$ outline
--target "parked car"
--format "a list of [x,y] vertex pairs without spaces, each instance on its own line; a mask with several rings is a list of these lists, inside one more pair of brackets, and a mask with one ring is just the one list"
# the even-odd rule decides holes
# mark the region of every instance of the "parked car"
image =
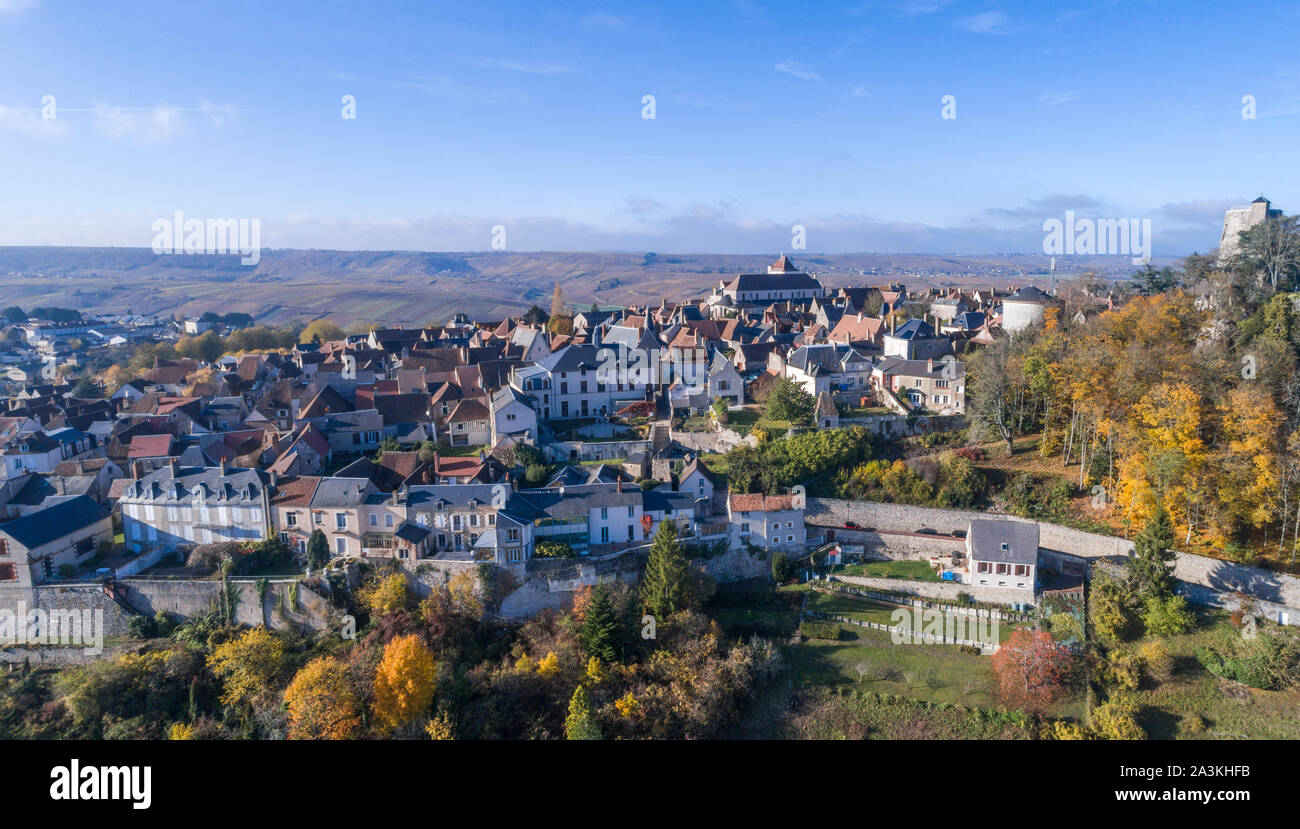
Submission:
[[859,529],[859,525],[855,522],[851,521],[846,521],[843,526],[844,529]]

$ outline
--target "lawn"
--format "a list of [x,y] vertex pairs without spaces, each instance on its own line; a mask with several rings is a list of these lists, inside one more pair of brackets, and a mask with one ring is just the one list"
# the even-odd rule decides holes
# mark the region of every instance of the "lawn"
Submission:
[[879,561],[837,566],[832,572],[837,575],[911,580],[926,582],[938,582],[942,581],[926,561],[913,560],[909,561]]
[[[894,645],[888,633],[844,624],[838,641],[813,639],[802,641],[793,635],[798,628],[797,613],[804,595],[808,595],[809,607],[827,613],[890,623],[893,606],[845,595],[814,592],[806,585],[791,585],[774,590],[764,579],[722,585],[705,610],[732,636],[747,636],[756,633],[781,643],[789,681],[781,680],[760,692],[733,736],[745,738],[783,737],[793,696],[843,690],[891,694],[938,705],[948,704],[970,708],[1001,709],[991,658],[966,652],[953,645]],[[1048,714],[1059,717],[1082,717],[1084,696],[1081,691],[1059,702]],[[1003,624],[1003,639],[1011,628]]]
[[704,610],[718,622],[730,636],[747,637],[754,634],[780,641],[788,640],[798,628],[798,612],[802,599],[800,594],[788,591],[778,592],[762,578],[721,585]]
[[726,427],[732,429],[743,436],[748,434],[753,428],[760,428],[774,435],[781,435],[791,428],[791,423],[787,420],[776,420],[767,418],[765,413],[757,409],[745,408],[740,411],[728,411]]
[[[815,591],[804,585],[797,585],[785,590],[803,588],[809,593],[807,609],[831,615],[841,616],[858,621],[877,623],[891,626],[895,625],[893,612],[901,607],[898,605],[875,601],[846,593]],[[998,642],[1006,642],[1017,629],[1032,629],[1032,623],[1000,621],[997,627]]]
[[[1154,687],[1145,686],[1136,693],[1143,708],[1137,718],[1151,739],[1300,739],[1300,686],[1277,692],[1255,689],[1212,675],[1202,667],[1195,657],[1195,648],[1240,635],[1222,612],[1200,614],[1198,629],[1166,639],[1175,661],[1175,671],[1171,679]],[[1193,733],[1182,720],[1200,716],[1204,723],[1203,733]],[[1141,643],[1129,643],[1124,649],[1135,649]]]
[[707,417],[701,416],[692,416],[684,419],[680,428],[684,431],[689,432],[711,432],[712,428],[711,424]]
[[837,616],[841,616],[859,621],[888,625],[894,625],[893,612],[901,608],[895,605],[871,601],[846,594],[809,591],[808,596],[807,610]]
[[441,456],[448,457],[466,457],[478,455],[480,451],[489,451],[491,447],[483,446],[469,445],[467,446],[440,446],[438,451]]
[[748,434],[750,430],[762,417],[762,413],[754,409],[745,408],[737,411],[728,411],[727,416],[726,428],[732,429],[743,436]]

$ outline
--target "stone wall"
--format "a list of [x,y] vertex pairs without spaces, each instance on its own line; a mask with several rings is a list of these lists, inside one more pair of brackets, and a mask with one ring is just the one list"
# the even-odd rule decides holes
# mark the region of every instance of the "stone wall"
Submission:
[[[329,628],[329,608],[327,600],[303,584],[299,582],[296,613],[282,609],[282,604],[287,607],[287,592],[294,579],[269,580],[265,601],[260,606],[254,579],[239,579],[230,581],[236,591],[235,620],[237,624],[252,626],[264,625],[270,628],[303,628],[318,631]],[[152,616],[160,609],[166,610],[173,618],[186,619],[207,614],[219,605],[223,582],[216,580],[127,578],[116,582],[124,590],[127,603],[142,613]]]
[[947,582],[924,582],[885,578],[847,576],[836,574],[834,580],[866,588],[906,593],[920,597],[957,600],[959,595],[964,593],[973,597],[975,601],[1002,604],[1022,603],[1035,604],[1032,591],[1002,588]]
[[126,620],[133,614],[122,607],[104,592],[102,585],[98,583],[80,583],[64,585],[41,585],[28,588],[12,587],[0,587],[0,607],[16,613],[20,602],[26,609],[59,610],[103,610],[104,636],[122,636],[127,634]]
[[[1185,584],[1180,592],[1197,603],[1228,607],[1236,607],[1235,592],[1244,592],[1260,600],[1260,609],[1274,619],[1285,613],[1290,624],[1300,624],[1300,578],[1190,553],[1176,553],[1174,576]],[[822,528],[835,529],[836,538],[848,541],[879,539],[880,549],[888,551],[887,533],[844,530],[843,524],[849,521],[874,530],[891,530],[913,533],[923,528],[946,534],[966,530],[972,518],[1014,521],[1029,521],[1018,517],[972,511],[952,510],[873,502],[863,502],[809,497],[805,520],[811,534]],[[1047,522],[1036,522],[1039,528],[1040,553],[1050,561],[1058,561],[1069,555],[1084,560],[1108,557],[1127,558],[1133,554],[1134,546],[1130,540],[1087,532]],[[919,552],[928,544],[910,537],[903,547],[916,546]]]
[[618,581],[633,583],[638,582],[646,557],[646,550],[640,549],[613,554],[598,558],[548,559],[531,559],[522,573],[516,575],[520,585],[502,600],[498,613],[506,618],[525,618],[547,609],[560,609],[569,603],[573,593],[587,586]]

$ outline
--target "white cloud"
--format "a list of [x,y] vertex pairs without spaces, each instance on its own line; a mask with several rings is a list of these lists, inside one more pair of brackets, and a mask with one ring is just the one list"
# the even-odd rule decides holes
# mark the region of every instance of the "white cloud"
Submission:
[[110,138],[126,138],[144,142],[164,141],[173,138],[185,129],[185,123],[180,109],[166,104],[160,104],[151,108],[128,108],[97,104],[94,109],[97,129]]
[[863,86],[856,86],[850,91],[849,96],[853,98],[867,98],[872,97],[873,94],[870,90]]
[[970,17],[960,19],[954,22],[955,26],[966,31],[979,34],[1003,34],[1009,31],[1010,20],[1005,13],[998,11],[982,12]]
[[549,75],[569,73],[574,71],[573,67],[565,65],[545,62],[520,61],[508,59],[480,59],[471,63],[480,68],[501,70],[528,74]]
[[620,28],[624,26],[624,22],[621,18],[603,11],[600,11],[584,17],[582,21],[583,25],[593,27]]
[[200,106],[200,111],[206,116],[213,127],[222,128],[238,121],[239,110],[231,104],[219,103],[202,100]]
[[773,67],[777,71],[789,74],[799,79],[811,81],[817,81],[821,79],[819,75],[809,67],[801,63],[785,61],[777,64]]
[[1049,91],[1045,92],[1039,96],[1038,102],[1049,107],[1053,107],[1079,99],[1084,94],[1084,90],[1068,90],[1064,91]]
[[41,110],[35,109],[11,108],[0,104],[0,129],[10,129],[30,136],[54,136],[67,134],[68,130],[66,123],[55,119],[45,119],[41,117]]

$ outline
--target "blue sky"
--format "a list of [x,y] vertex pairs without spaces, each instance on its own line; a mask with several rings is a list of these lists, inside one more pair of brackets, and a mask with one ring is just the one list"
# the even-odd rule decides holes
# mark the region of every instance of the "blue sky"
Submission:
[[[487,249],[493,225],[504,225],[511,250],[789,251],[792,224],[806,227],[808,252],[1033,252],[1041,249],[1043,221],[1071,209],[1084,216],[1152,219],[1157,257],[1213,248],[1224,209],[1264,193],[1286,212],[1300,212],[1300,0],[1237,7],[1199,2],[1000,3],[921,0],[774,4],[752,0],[619,4],[305,2],[135,3],[0,0],[0,244],[109,244],[149,246],[156,217],[259,218],[266,247]],[[343,95],[356,96],[356,120],[341,118]],[[940,118],[944,95],[956,97],[956,119]],[[1257,118],[1242,119],[1243,95],[1255,96]],[[655,96],[655,119],[642,119],[643,95]],[[44,95],[55,95],[55,118],[41,118]]]

